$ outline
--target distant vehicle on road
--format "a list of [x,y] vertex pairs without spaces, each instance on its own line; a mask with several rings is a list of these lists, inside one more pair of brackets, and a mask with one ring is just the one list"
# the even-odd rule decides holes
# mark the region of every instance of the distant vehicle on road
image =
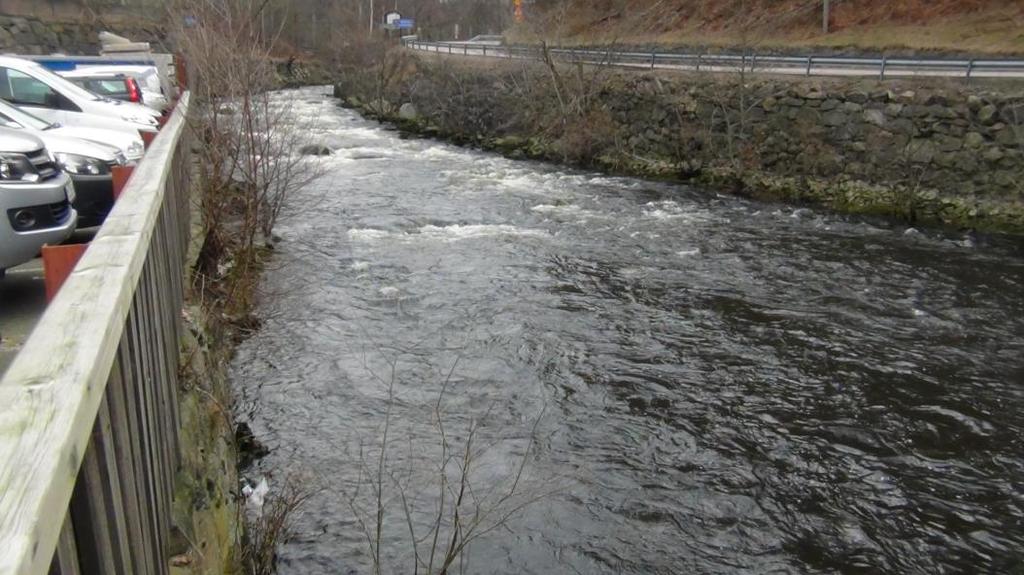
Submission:
[[12,57],[0,57],[0,98],[8,101],[28,110],[46,121],[69,125],[97,127],[127,131],[157,132],[158,128],[157,118],[160,113],[141,105],[107,99],[92,93],[34,62]]
[[57,72],[62,76],[98,95],[124,101],[141,104],[161,113],[165,112],[168,106],[168,99],[163,95],[160,79],[155,67],[139,66],[82,66],[74,70]]
[[76,196],[70,178],[60,170],[40,139],[24,131],[0,128],[0,278],[6,269],[30,260],[39,253],[43,245],[62,243],[76,228],[77,214],[71,204]]
[[99,144],[115,147],[125,158],[129,163],[136,162],[141,159],[145,151],[144,144],[138,132],[128,132],[102,128],[75,126],[64,126],[57,123],[50,123],[4,100],[0,100],[0,122],[6,122],[8,128],[25,129],[37,134],[42,133],[58,135],[64,137],[76,138]]

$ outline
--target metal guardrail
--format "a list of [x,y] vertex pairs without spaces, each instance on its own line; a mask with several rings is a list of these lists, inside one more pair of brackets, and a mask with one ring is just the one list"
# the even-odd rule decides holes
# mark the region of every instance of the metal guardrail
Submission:
[[[925,59],[804,56],[777,56],[752,53],[746,55],[652,52],[582,49],[553,49],[548,50],[553,58],[568,61],[636,68],[663,69],[704,72],[738,72],[814,76],[846,76],[887,78],[925,76],[969,79],[976,78],[1024,78],[1024,60],[976,59]],[[411,40],[403,42],[407,48],[441,54],[518,59],[542,59],[542,52],[540,48],[481,45],[469,42],[428,42]]]
[[173,483],[178,463],[178,347],[185,280],[183,270],[188,235],[190,154],[186,121],[190,95],[186,92],[130,179],[106,221],[42,317],[0,383],[0,575],[168,574]]

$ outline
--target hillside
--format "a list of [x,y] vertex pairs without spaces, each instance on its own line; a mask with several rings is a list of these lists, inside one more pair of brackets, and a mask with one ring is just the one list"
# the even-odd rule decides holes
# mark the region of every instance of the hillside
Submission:
[[517,27],[509,34],[516,41],[534,41],[543,37],[549,40],[577,44],[617,42],[630,44],[699,45],[721,46],[750,45],[766,48],[799,48],[820,47],[877,51],[941,51],[998,54],[1024,54],[1024,3],[1004,0],[832,0],[831,34],[822,34],[821,0],[553,0],[538,0],[530,8],[527,23]]

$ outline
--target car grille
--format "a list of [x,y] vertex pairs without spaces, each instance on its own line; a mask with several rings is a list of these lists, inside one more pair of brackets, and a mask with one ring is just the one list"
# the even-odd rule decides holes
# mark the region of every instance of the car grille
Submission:
[[59,174],[59,170],[55,163],[53,162],[45,148],[34,152],[27,154],[28,160],[32,163],[39,175],[40,179],[44,181],[55,177]]
[[65,201],[60,203],[50,204],[49,209],[54,221],[61,225],[66,221],[70,214],[71,208],[69,203]]

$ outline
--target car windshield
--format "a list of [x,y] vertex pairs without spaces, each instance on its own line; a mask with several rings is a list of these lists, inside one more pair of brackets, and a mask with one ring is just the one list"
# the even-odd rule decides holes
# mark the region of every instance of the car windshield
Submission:
[[100,101],[104,99],[80,87],[68,80],[39,65],[35,65],[28,71],[39,79],[44,81],[52,87],[58,88],[67,95],[71,95],[81,99],[96,101]]
[[25,111],[4,100],[0,100],[0,114],[14,122],[26,128],[36,130],[45,130],[56,126]]

